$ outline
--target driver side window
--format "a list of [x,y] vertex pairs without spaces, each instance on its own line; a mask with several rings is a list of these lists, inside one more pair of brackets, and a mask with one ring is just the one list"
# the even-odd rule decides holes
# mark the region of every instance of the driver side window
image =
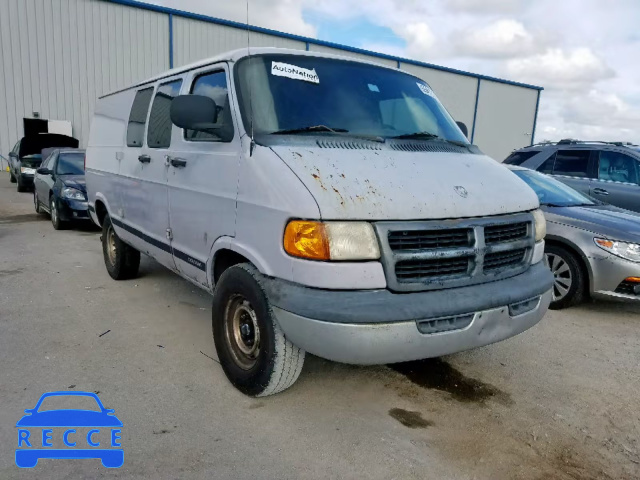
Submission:
[[216,131],[203,131],[185,130],[185,140],[190,141],[230,142],[233,137],[233,126],[225,71],[218,71],[210,73],[206,73],[195,78],[190,93],[196,95],[206,96],[212,99],[216,103],[217,116],[215,124],[216,126]]

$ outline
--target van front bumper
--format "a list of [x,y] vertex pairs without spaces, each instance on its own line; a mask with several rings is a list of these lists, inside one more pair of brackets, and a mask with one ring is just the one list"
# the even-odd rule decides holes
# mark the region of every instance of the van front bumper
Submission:
[[547,311],[550,302],[553,277],[549,270],[540,262],[518,276],[498,281],[473,286],[434,291],[397,294],[388,290],[334,291],[310,288],[284,281],[265,277],[262,284],[268,296],[277,320],[286,337],[295,345],[315,355],[335,361],[354,364],[382,364],[415,360],[454,353],[490,344],[519,334],[538,323]]

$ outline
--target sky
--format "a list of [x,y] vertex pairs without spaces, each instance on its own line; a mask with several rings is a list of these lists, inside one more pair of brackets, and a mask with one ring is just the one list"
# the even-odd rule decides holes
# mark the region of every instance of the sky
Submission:
[[[542,91],[535,142],[568,138],[640,142],[640,0],[325,0],[248,0],[250,24],[469,71],[541,86],[546,90]],[[247,2],[240,0],[146,0],[151,3],[242,22],[247,21]]]

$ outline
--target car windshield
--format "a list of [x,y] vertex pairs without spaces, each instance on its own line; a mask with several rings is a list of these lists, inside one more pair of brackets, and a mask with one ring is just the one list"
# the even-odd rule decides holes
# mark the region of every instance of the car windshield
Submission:
[[357,62],[310,56],[284,55],[258,55],[242,59],[236,66],[236,79],[243,121],[247,129],[252,128],[254,134],[288,133],[322,135],[362,135],[385,138],[409,135],[419,139],[430,140],[438,137],[446,140],[468,144],[467,140],[426,82],[416,77],[395,70]]
[[56,172],[59,175],[84,175],[84,154],[80,153],[61,153],[58,157]]
[[566,207],[570,206],[589,205],[597,205],[593,200],[561,182],[543,174],[529,170],[513,170],[514,173],[529,185],[534,191],[538,197],[541,205]]
[[41,412],[55,410],[67,410],[71,409],[76,410],[83,410],[100,412],[101,408],[92,396],[84,395],[54,395],[45,397],[39,407],[37,412]]

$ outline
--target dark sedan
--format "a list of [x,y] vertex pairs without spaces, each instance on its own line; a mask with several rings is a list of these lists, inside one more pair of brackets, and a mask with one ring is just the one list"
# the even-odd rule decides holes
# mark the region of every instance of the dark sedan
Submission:
[[64,135],[45,133],[41,133],[23,137],[22,139],[17,142],[13,149],[9,154],[10,172],[10,181],[17,184],[17,191],[22,192],[33,186],[34,178],[36,169],[41,166],[42,160],[42,150],[53,147],[64,148],[78,148],[78,139]]
[[588,295],[614,297],[636,300],[640,300],[640,215],[593,199],[546,175],[520,167],[508,167],[531,187],[538,196],[547,221],[547,231],[545,251],[546,260],[555,278],[551,308],[562,308],[577,304]]
[[36,213],[49,212],[53,226],[57,230],[64,228],[69,222],[79,220],[89,220],[86,191],[84,164],[84,150],[54,150],[44,161],[41,167],[36,170],[34,182],[34,204]]

